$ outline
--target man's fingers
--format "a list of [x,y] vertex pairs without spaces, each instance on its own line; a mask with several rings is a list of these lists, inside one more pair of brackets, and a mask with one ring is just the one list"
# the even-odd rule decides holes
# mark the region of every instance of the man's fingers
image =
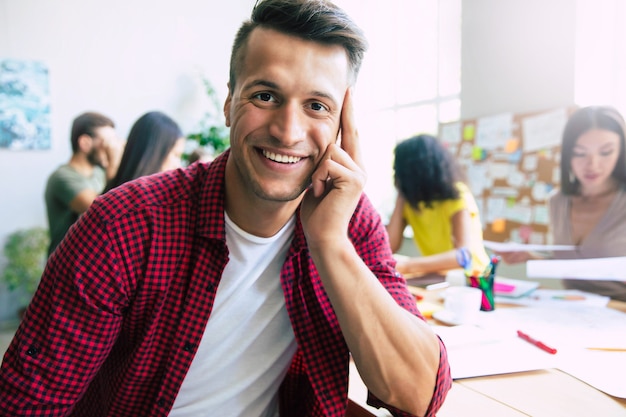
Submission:
[[341,148],[345,150],[348,155],[362,168],[363,168],[360,152],[358,133],[355,122],[352,92],[352,88],[349,88],[346,92],[343,103],[341,119]]

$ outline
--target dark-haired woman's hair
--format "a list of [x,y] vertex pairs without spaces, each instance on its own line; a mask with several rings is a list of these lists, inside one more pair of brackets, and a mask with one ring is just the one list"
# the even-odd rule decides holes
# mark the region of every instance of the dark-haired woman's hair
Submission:
[[588,131],[594,129],[606,130],[618,134],[620,138],[620,146],[618,158],[616,164],[612,173],[612,177],[618,181],[621,185],[626,185],[626,159],[625,152],[626,140],[625,136],[626,128],[623,118],[617,110],[609,106],[591,106],[578,109],[571,115],[566,124],[563,133],[561,151],[561,191],[567,195],[577,195],[580,191],[580,182],[572,175],[571,166],[571,162],[576,144],[579,137]]
[[459,166],[453,156],[435,136],[421,134],[402,141],[395,146],[394,169],[394,179],[397,190],[412,207],[419,210],[421,202],[426,207],[431,208],[434,202],[459,198],[459,192],[455,184],[464,179]]
[[114,178],[107,184],[105,192],[126,182],[142,176],[149,175],[160,171],[164,161],[176,143],[184,135],[176,122],[162,112],[154,111],[145,114],[138,119],[131,128],[118,170]]
[[351,83],[355,83],[368,44],[363,32],[342,9],[329,1],[323,0],[262,0],[257,2],[251,14],[251,18],[242,24],[236,35],[231,52],[229,81],[231,92],[235,85],[237,76],[244,61],[247,42],[252,31],[258,27],[269,28],[285,34],[328,45],[340,45],[345,49],[350,65]]

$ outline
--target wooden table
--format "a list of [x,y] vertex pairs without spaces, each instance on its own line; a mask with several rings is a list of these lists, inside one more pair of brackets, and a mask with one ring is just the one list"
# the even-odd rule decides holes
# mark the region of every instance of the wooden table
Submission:
[[[541,370],[463,379],[456,380],[437,416],[442,417],[474,416],[491,417],[519,417],[523,416],[544,417],[583,417],[596,416],[609,417],[626,416],[626,400],[608,395],[567,374],[556,369]],[[366,404],[367,390],[361,379],[355,366],[351,363],[349,393],[350,403],[348,417],[391,416],[386,410],[378,410]],[[610,301],[609,307],[626,313],[626,302]]]

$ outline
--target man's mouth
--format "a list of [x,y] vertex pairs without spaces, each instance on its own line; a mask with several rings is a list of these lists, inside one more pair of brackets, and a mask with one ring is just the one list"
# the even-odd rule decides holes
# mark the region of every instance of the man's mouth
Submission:
[[293,164],[299,162],[302,158],[300,157],[285,155],[278,154],[264,150],[262,152],[264,157],[275,162],[289,164]]

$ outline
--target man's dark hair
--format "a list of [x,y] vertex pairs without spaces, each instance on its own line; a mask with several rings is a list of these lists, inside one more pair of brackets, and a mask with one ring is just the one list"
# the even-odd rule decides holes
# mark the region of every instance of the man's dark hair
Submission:
[[258,27],[269,28],[285,34],[295,36],[303,39],[330,45],[340,45],[345,49],[349,60],[351,77],[349,81],[352,85],[356,80],[364,54],[368,46],[363,32],[344,11],[330,1],[322,0],[260,0],[255,6],[252,12],[250,20],[245,21],[236,34],[231,53],[229,81],[231,92],[235,86],[236,78],[244,60],[247,42],[252,31]]
[[86,112],[74,118],[71,131],[71,144],[73,153],[76,153],[78,149],[78,139],[81,135],[86,134],[92,137],[95,137],[95,130],[101,127],[109,126],[113,128],[115,127],[114,122],[109,118],[97,112]]
[[431,208],[434,202],[459,198],[460,194],[455,184],[464,179],[459,167],[453,156],[436,137],[425,134],[421,134],[402,141],[395,147],[394,170],[394,179],[397,190],[412,207],[419,209],[422,202],[425,207]]

